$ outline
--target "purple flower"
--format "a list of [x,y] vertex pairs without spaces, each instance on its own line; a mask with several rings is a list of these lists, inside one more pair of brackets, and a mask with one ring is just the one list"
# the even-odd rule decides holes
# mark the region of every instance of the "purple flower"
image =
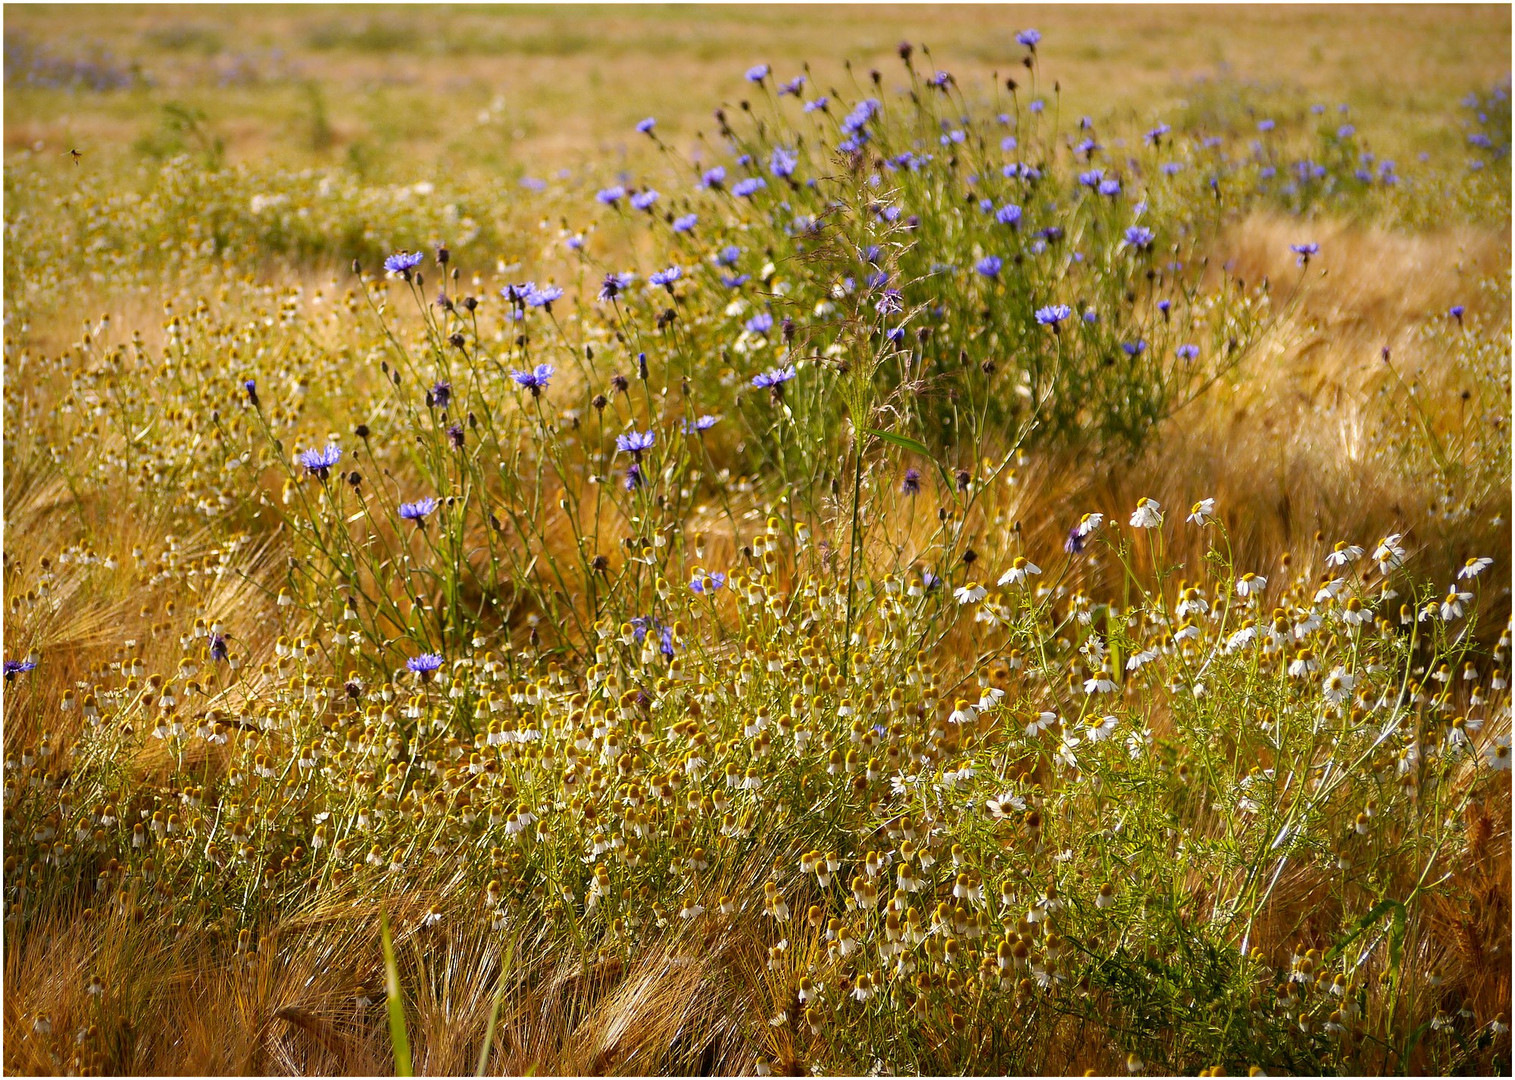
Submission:
[[510,374],[512,379],[520,386],[530,391],[533,397],[539,396],[541,392],[547,388],[551,377],[554,373],[555,369],[551,364],[538,364],[533,371],[519,370],[512,370]]
[[671,286],[673,282],[679,279],[683,273],[679,266],[671,266],[666,269],[652,274],[649,278],[649,283],[654,286]]
[[646,432],[638,432],[634,430],[617,436],[616,443],[618,451],[628,452],[632,454],[635,459],[639,460],[641,453],[651,448],[655,442],[655,432],[650,430]]
[[740,256],[742,252],[740,248],[733,245],[725,247],[715,255],[714,260],[716,264],[724,267],[728,267],[734,265]]
[[1002,225],[1017,226],[1022,217],[1022,210],[1020,206],[1008,203],[998,209],[995,215],[996,221]]
[[384,269],[389,273],[398,275],[408,280],[410,272],[423,261],[424,257],[422,253],[418,252],[409,253],[401,251],[390,255],[384,260]]
[[710,429],[720,420],[719,416],[705,414],[692,421],[686,421],[683,429],[685,434],[694,434],[703,432]]
[[770,68],[768,64],[764,63],[750,68],[746,73],[746,79],[751,82],[761,84],[770,73]]
[[1340,127],[1336,134],[1339,139],[1346,139],[1355,134],[1355,127],[1350,124],[1345,124]]
[[744,284],[750,280],[750,275],[743,273],[734,275],[722,275],[721,279],[725,287],[733,289],[737,288]]
[[406,660],[406,666],[408,670],[419,677],[423,681],[427,681],[433,673],[442,667],[444,661],[441,655],[433,653],[424,653]]
[[1090,169],[1079,174],[1078,180],[1081,185],[1092,188],[1097,188],[1104,178],[1103,170],[1099,169]]
[[1319,244],[1312,242],[1298,244],[1291,244],[1289,249],[1298,255],[1297,265],[1302,267],[1306,265],[1311,257],[1319,253]]
[[634,208],[643,211],[649,211],[659,197],[659,193],[652,188],[631,196],[630,201]]
[[398,511],[399,515],[402,519],[415,521],[419,525],[424,525],[425,518],[437,509],[438,503],[434,497],[428,496],[414,502],[400,504]]
[[621,198],[625,197],[626,193],[626,189],[620,185],[615,185],[599,191],[596,196],[597,200],[606,205],[616,205]]
[[715,166],[705,172],[702,179],[703,185],[709,188],[720,188],[726,179],[726,171],[724,167],[720,166]]
[[826,111],[829,104],[829,97],[822,96],[804,104],[803,110],[806,114],[816,111]]
[[636,129],[639,133],[650,134],[654,128],[656,124],[655,118],[649,117],[637,123]]
[[750,177],[740,181],[733,186],[732,191],[736,197],[750,197],[758,191],[766,187],[766,181],[760,177]]
[[251,378],[244,380],[242,385],[247,395],[248,400],[251,405],[256,408],[259,406],[259,400],[256,388],[256,381]]
[[1179,358],[1187,361],[1191,361],[1198,357],[1200,351],[1198,346],[1193,344],[1182,344],[1176,348],[1175,353]]
[[611,301],[621,292],[628,288],[634,279],[634,275],[627,273],[607,273],[603,281],[597,297],[603,301]]
[[36,668],[38,662],[28,658],[23,660],[3,660],[3,676],[6,682],[13,681],[17,674],[26,673]]
[[672,228],[675,233],[684,233],[693,229],[698,221],[698,215],[691,213],[676,218],[672,223]]
[[1465,305],[1458,304],[1451,307],[1448,312],[1449,316],[1461,323],[1465,312]]
[[1270,119],[1262,119],[1256,124],[1258,132],[1267,132],[1273,130],[1276,125],[1274,120]]
[[1098,312],[1091,308],[1085,311],[1082,316],[1084,322],[1091,325],[1097,323],[1099,319]]
[[552,302],[562,297],[564,293],[561,288],[552,285],[548,285],[540,288],[533,288],[525,294],[525,301],[529,306],[546,308],[550,312]]
[[773,316],[767,312],[760,312],[745,322],[745,328],[748,332],[765,335],[773,328]]
[[780,178],[789,178],[794,172],[798,163],[798,154],[781,147],[776,147],[773,151],[770,161],[770,170],[773,175]]
[[209,655],[213,661],[225,661],[228,657],[228,645],[225,637],[220,634],[212,634],[209,646]]
[[[726,582],[726,574],[719,572],[713,572],[708,575],[709,591],[713,592],[723,587]],[[690,590],[697,594],[705,594],[707,590],[704,581],[697,576],[690,580]]]
[[1160,144],[1161,138],[1171,132],[1171,127],[1165,123],[1160,122],[1158,125],[1145,134],[1145,140],[1150,144],[1155,146]]
[[624,484],[626,492],[634,491],[644,485],[642,470],[638,462],[634,462],[628,465],[625,475]]
[[900,289],[885,289],[876,302],[876,310],[881,314],[889,314],[901,312],[904,306]]
[[926,80],[927,85],[940,89],[945,88],[952,80],[951,74],[945,71],[939,70]]
[[1120,180],[1113,178],[1109,178],[1100,182],[1098,186],[1098,190],[1101,195],[1112,197],[1118,194],[1121,189]]
[[1034,51],[1036,45],[1041,39],[1041,33],[1035,29],[1027,29],[1017,33],[1015,38],[1018,43]]
[[451,384],[444,380],[436,383],[430,391],[431,400],[435,407],[441,409],[446,409],[450,401],[451,393]]
[[906,494],[915,495],[919,493],[921,488],[920,480],[922,475],[918,469],[911,467],[906,470],[901,485],[901,491]]
[[761,374],[753,376],[751,380],[752,386],[756,388],[767,388],[775,390],[796,377],[796,369],[791,365],[781,365]]
[[664,655],[670,657],[674,656],[673,635],[672,627],[665,625],[654,617],[648,616],[638,616],[630,620],[634,630],[636,644],[643,644],[649,629],[657,632],[660,652]]
[[326,480],[329,470],[336,465],[342,455],[341,449],[335,443],[328,443],[323,449],[308,449],[297,455],[297,462],[307,469],[310,475],[317,475]]
[[989,255],[978,261],[975,268],[978,273],[987,278],[996,279],[1002,268],[1004,262],[999,256]]
[[1071,316],[1071,310],[1067,304],[1056,304],[1043,307],[1035,311],[1035,318],[1038,324],[1057,327],[1059,323]]
[[1084,537],[1080,530],[1079,526],[1075,525],[1069,530],[1064,546],[1065,552],[1070,555],[1076,555],[1082,553],[1084,549]]
[[778,91],[779,97],[787,94],[798,97],[807,81],[805,74],[800,74],[790,81],[779,86]]
[[1124,235],[1124,240],[1127,245],[1142,250],[1149,248],[1152,244],[1155,237],[1152,230],[1140,225],[1134,225],[1127,228]]

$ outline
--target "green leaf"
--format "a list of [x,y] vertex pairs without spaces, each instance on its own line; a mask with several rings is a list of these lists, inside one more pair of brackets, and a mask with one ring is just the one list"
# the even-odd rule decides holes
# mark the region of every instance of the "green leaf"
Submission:
[[875,429],[866,429],[866,433],[883,440],[926,457],[930,458],[930,451],[923,443],[911,437]]
[[386,1002],[396,1075],[403,1077],[413,1077],[412,1062],[406,1027],[397,966],[386,913],[381,911],[381,940],[384,957],[386,977]]

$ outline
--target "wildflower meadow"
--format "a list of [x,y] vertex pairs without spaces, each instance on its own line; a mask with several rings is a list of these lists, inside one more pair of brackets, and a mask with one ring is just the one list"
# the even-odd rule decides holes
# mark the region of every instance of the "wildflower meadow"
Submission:
[[[4,229],[4,1068],[22,1074],[1508,1074],[1510,1063],[1511,203],[1508,9],[1335,10],[1204,74],[1203,36],[1230,16],[1205,9],[942,9],[937,45],[930,10],[286,9],[93,11],[7,7]],[[1373,88],[1332,50],[1345,43],[1380,68],[1374,34],[1424,50]],[[499,56],[519,60],[508,100],[488,81]]]

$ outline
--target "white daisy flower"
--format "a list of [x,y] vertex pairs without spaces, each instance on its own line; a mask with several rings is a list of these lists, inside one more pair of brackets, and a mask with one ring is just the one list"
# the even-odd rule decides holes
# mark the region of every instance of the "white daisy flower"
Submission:
[[1213,515],[1215,504],[1215,498],[1205,498],[1195,503],[1186,520],[1197,525],[1204,525],[1213,519]]
[[1333,567],[1340,567],[1348,565],[1363,555],[1364,549],[1355,545],[1350,545],[1343,541],[1339,541],[1332,550],[1325,558],[1326,565]]
[[1381,539],[1374,552],[1373,558],[1380,572],[1384,574],[1402,565],[1405,555],[1405,550],[1398,544],[1403,535],[1396,533]]
[[954,595],[960,605],[975,603],[983,599],[987,594],[987,589],[976,582],[970,582],[966,585],[960,586],[954,591]]
[[1138,500],[1137,506],[1130,519],[1130,526],[1136,528],[1155,528],[1161,525],[1161,509],[1160,504],[1149,498],[1144,497]]
[[1040,574],[1042,572],[1040,568],[1027,560],[1024,556],[1017,556],[1008,570],[998,579],[998,585],[1019,584],[1026,581],[1028,575]]
[[1077,528],[1077,532],[1080,538],[1087,536],[1099,528],[1104,519],[1104,514],[1096,512],[1084,514]]
[[1477,576],[1493,564],[1493,559],[1486,557],[1475,557],[1467,560],[1466,564],[1458,573],[1458,580],[1470,579]]
[[1349,697],[1355,684],[1355,677],[1349,673],[1341,666],[1337,666],[1325,679],[1323,685],[1323,695],[1333,705],[1340,705]]
[[1263,576],[1248,572],[1236,580],[1235,587],[1237,594],[1244,598],[1259,595],[1266,587],[1268,579]]

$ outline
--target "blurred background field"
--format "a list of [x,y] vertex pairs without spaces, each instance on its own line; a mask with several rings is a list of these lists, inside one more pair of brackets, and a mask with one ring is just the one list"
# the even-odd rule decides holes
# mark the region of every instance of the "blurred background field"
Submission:
[[858,80],[890,58],[899,41],[925,42],[965,83],[1020,71],[1012,34],[1022,25],[1037,25],[1047,37],[1042,59],[1062,84],[1066,113],[1142,123],[1156,116],[1205,118],[1247,88],[1251,103],[1348,105],[1381,155],[1401,159],[1458,146],[1463,135],[1445,121],[1448,104],[1509,74],[1510,10],[1503,6],[954,6],[561,6],[296,7],[237,5],[222,7],[6,5],[6,154],[38,145],[58,155],[77,145],[101,169],[164,149],[162,106],[173,102],[200,111],[232,162],[272,159],[292,166],[347,164],[377,179],[415,180],[452,170],[480,171],[502,179],[594,162],[603,166],[644,150],[632,126],[646,115],[658,116],[666,138],[682,148],[710,126],[710,109],[741,95],[733,76],[753,63],[812,64],[816,82],[847,84],[846,59]]

